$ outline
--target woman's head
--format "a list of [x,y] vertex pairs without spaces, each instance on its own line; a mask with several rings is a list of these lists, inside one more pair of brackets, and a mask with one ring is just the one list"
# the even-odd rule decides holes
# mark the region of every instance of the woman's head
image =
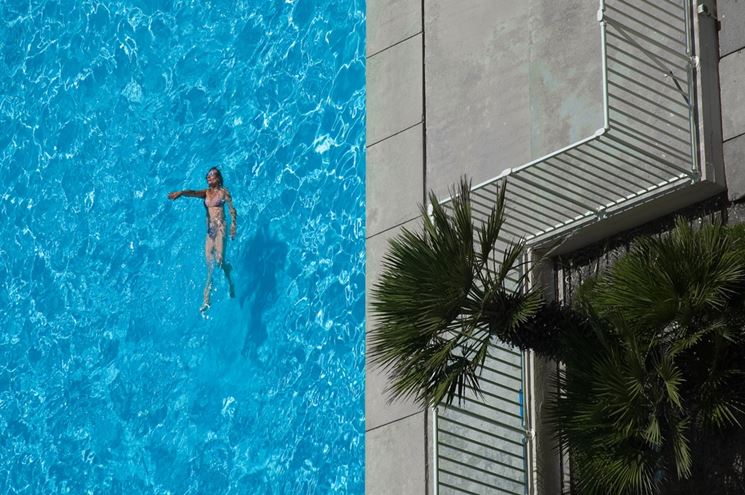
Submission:
[[217,167],[212,167],[208,172],[206,176],[209,185],[212,186],[214,182],[215,186],[223,187],[223,179],[221,173]]

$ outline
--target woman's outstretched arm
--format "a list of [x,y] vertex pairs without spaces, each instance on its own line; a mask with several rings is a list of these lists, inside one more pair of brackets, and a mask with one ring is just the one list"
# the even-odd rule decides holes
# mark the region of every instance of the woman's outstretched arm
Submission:
[[231,239],[235,238],[237,226],[236,224],[237,220],[237,214],[236,210],[233,205],[232,197],[229,191],[225,188],[223,188],[225,193],[224,198],[227,203],[231,220],[231,226],[230,235]]
[[184,190],[182,191],[178,191],[169,193],[168,196],[169,199],[174,200],[182,196],[190,197],[205,198],[206,196],[206,190]]

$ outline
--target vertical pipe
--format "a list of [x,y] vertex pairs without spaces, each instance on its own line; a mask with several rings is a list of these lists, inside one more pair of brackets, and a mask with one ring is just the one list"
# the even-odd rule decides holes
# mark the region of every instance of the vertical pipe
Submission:
[[604,128],[607,132],[609,129],[609,100],[608,77],[606,31],[606,22],[604,17],[605,9],[605,0],[600,0],[599,9],[597,16],[600,26],[601,48],[602,78],[603,106],[604,124]]
[[428,197],[427,192],[427,106],[426,83],[426,44],[425,21],[425,0],[421,0],[421,38],[422,36],[421,49],[422,81],[421,93],[422,97],[422,188],[422,204],[427,204]]
[[527,466],[526,475],[527,479],[526,490],[526,494],[531,495],[537,495],[537,474],[538,470],[537,461],[537,453],[534,421],[534,406],[533,391],[534,387],[533,366],[533,356],[532,351],[528,350],[522,353],[521,358],[521,362],[524,372],[524,414],[526,437],[526,445],[525,462]]
[[691,33],[692,31],[690,23],[691,23],[691,12],[692,6],[690,0],[684,0],[684,6],[685,28],[686,53],[689,57],[693,57],[693,49]]
[[[537,495],[537,450],[535,434],[535,402],[533,395],[535,389],[534,376],[534,356],[533,351],[528,350],[521,353],[521,362],[523,373],[523,425],[526,432],[526,450],[525,457],[527,466],[526,473],[527,480],[526,493],[530,495]],[[533,279],[533,250],[529,248],[526,252],[522,270],[527,276],[521,278],[526,281],[524,286],[518,290],[528,291],[536,283]]]
[[433,479],[432,488],[432,495],[438,495],[439,491],[438,482],[438,414],[438,408],[434,407],[432,410],[432,435],[433,439],[432,443],[433,447],[432,460],[432,481]]
[[[438,466],[438,407],[436,406],[431,408],[432,420],[432,438],[428,439],[425,434],[425,477],[431,472],[432,488],[432,495],[438,495],[438,487],[439,483]],[[433,219],[433,206],[431,203],[427,205],[427,215],[431,222]],[[431,464],[427,466],[427,460],[429,453],[429,445],[432,445],[432,455]],[[425,480],[425,492],[429,484]],[[425,433],[427,432],[426,425],[427,420],[425,416]]]
[[[426,205],[428,200],[427,195],[427,108],[426,85],[426,44],[425,21],[425,0],[420,0],[421,14],[420,20],[421,26],[421,59],[422,81],[421,91],[422,105],[422,161],[421,165],[422,175],[422,200],[421,204]],[[424,432],[425,434],[424,442],[425,446],[424,458],[425,466],[425,495],[428,489],[429,483],[427,478],[431,472],[433,489],[432,494],[438,495],[437,448],[437,409],[433,407],[431,411],[434,433],[432,438],[428,438],[428,431],[427,427],[428,417],[428,409],[425,408],[424,418],[425,424]],[[432,445],[432,467],[428,466],[429,446]],[[432,217],[432,206],[430,203],[427,207],[430,218]]]
[[692,177],[700,177],[701,175],[698,164],[698,154],[697,125],[694,107],[696,104],[696,96],[695,91],[692,90],[694,77],[693,76],[694,66],[693,61],[689,64],[687,72],[687,87],[689,95],[689,107],[688,111],[689,117],[689,124],[691,155],[691,167]]
[[[533,463],[530,455],[532,440],[531,442],[530,428],[529,409],[528,405],[530,400],[527,351],[522,351],[520,355],[521,390],[522,398],[520,408],[521,422],[524,433],[523,446],[524,491],[525,495],[532,495],[534,482],[532,477],[533,467]],[[529,262],[529,254],[524,252],[522,262],[518,268],[519,279],[526,280],[525,274],[530,271]],[[516,287],[515,291],[525,291],[529,286],[529,279],[525,285]]]
[[523,460],[524,482],[525,485],[524,490],[525,495],[530,495],[533,483],[531,478],[532,468],[532,464],[529,459],[530,443],[530,438],[527,417],[527,402],[528,398],[527,389],[527,385],[526,361],[527,351],[523,351],[520,356],[520,360],[522,380],[522,402],[521,407],[522,425],[525,432],[523,439]]
[[684,4],[686,40],[687,52],[689,59],[687,74],[688,107],[690,134],[691,156],[692,161],[691,166],[693,177],[701,178],[703,174],[699,166],[699,159],[698,150],[699,146],[698,133],[698,125],[696,113],[697,101],[697,92],[695,88],[695,55],[693,46],[691,18],[693,6],[691,0],[685,0]]
[[[559,475],[560,479],[560,489],[562,494],[567,493],[571,493],[571,477],[569,453],[568,447],[564,443],[559,436],[558,444],[559,448],[559,459],[560,471]],[[554,286],[556,289],[556,294],[555,301],[562,303],[567,303],[567,277],[565,273],[566,268],[564,262],[560,259],[554,262]],[[561,385],[557,379],[555,392],[557,399],[561,393]],[[556,376],[558,377],[562,367],[560,362],[556,362]]]
[[538,469],[537,460],[536,423],[536,404],[533,395],[535,387],[534,361],[535,357],[534,353],[531,349],[528,353],[529,359],[528,367],[530,398],[529,406],[530,414],[531,448],[531,457],[533,464],[531,471],[532,484],[531,491],[532,495],[538,495],[537,478]]

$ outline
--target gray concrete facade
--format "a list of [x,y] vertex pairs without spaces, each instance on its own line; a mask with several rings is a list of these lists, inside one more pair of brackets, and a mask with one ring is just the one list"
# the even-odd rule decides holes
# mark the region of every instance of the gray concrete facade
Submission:
[[719,75],[721,92],[722,122],[724,161],[729,198],[734,201],[745,197],[745,0],[719,0],[716,13],[720,22],[719,43],[720,58],[719,65]]
[[718,0],[716,13],[721,24],[720,35],[719,33],[720,56],[724,57],[732,53],[742,49],[745,44],[745,2],[742,0]]
[[366,495],[407,495],[424,494],[426,490],[424,480],[426,453],[425,432],[421,425],[425,422],[425,412],[420,412],[415,415],[399,419],[383,427],[366,431]]
[[[602,125],[601,83],[597,69],[599,58],[596,0],[570,0],[559,10],[551,0],[510,1],[506,0],[476,0],[465,4],[451,0],[367,0],[367,142],[367,293],[373,287],[387,242],[401,227],[416,228],[420,204],[425,203],[425,191],[433,190],[443,197],[463,173],[478,182],[591,134]],[[412,403],[390,403],[385,395],[386,375],[368,364],[366,395],[367,462],[366,494],[415,493],[430,492],[428,463],[402,455],[411,443],[426,438],[430,419]],[[400,480],[406,475],[408,491],[401,492]],[[375,325],[368,307],[368,329]],[[378,462],[378,456],[384,456],[388,462]]]
[[[417,229],[418,205],[423,202],[424,180],[424,130],[423,65],[422,0],[369,0],[367,4],[367,103],[366,249],[367,255],[366,282],[368,331],[375,324],[369,309],[369,295],[379,270],[381,258],[387,247],[388,240],[403,228]],[[387,382],[385,373],[368,363],[366,367],[366,470],[365,493],[369,495],[406,495],[427,493],[427,413],[411,402],[389,402],[385,392]]]
[[425,90],[427,105],[427,187],[442,195],[465,173],[477,183],[490,179],[506,169],[520,165],[586,137],[603,125],[600,62],[599,28],[595,16],[598,7],[597,0],[574,0],[563,2],[561,9],[551,0],[529,0],[518,2],[506,0],[480,0],[463,3],[450,0],[426,0],[424,9],[425,29]]
[[[590,135],[603,126],[599,31],[596,15],[598,0],[566,0],[559,5],[551,0],[476,0],[465,2],[450,0],[367,0],[367,48],[367,295],[375,282],[388,241],[404,227],[416,229],[419,221],[419,204],[425,203],[425,191],[433,190],[442,198],[464,173],[476,183],[493,178],[507,168],[516,167]],[[385,374],[368,364],[366,391],[366,495],[432,494],[430,447],[432,442],[430,413],[411,403],[387,402]],[[745,0],[718,0],[721,100],[724,161],[730,199],[745,198]],[[542,477],[546,485],[541,493],[555,495],[558,474]],[[548,470],[558,471],[547,454],[537,460]],[[375,325],[368,308],[368,330]],[[550,374],[549,364],[544,366],[545,375]]]

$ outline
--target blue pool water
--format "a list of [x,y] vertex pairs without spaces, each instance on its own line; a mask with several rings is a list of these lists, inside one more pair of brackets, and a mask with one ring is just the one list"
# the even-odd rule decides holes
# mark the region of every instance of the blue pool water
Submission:
[[[364,9],[363,0],[160,0],[100,1],[5,0],[0,7],[0,227],[0,494],[360,494],[364,492]],[[237,297],[230,299],[224,279],[217,272],[208,319],[198,313],[206,271],[204,260],[205,214],[200,199],[167,200],[168,191],[206,188],[204,176],[212,165],[220,166],[238,212],[238,238],[228,243],[226,258],[232,263]]]

